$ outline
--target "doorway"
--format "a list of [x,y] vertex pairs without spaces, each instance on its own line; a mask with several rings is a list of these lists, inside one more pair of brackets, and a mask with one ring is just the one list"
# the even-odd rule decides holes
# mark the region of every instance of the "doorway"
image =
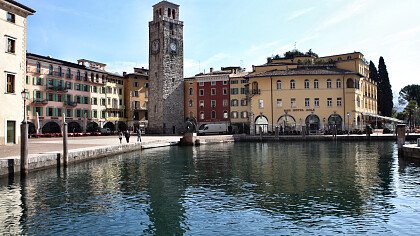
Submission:
[[6,140],[8,144],[15,144],[16,142],[15,137],[16,139],[16,122],[14,121],[7,121],[7,140]]

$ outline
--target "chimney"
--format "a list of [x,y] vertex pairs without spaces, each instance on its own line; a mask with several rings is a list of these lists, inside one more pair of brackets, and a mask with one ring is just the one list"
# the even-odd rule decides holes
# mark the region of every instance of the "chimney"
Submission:
[[214,72],[213,71],[213,68],[210,68],[210,73]]

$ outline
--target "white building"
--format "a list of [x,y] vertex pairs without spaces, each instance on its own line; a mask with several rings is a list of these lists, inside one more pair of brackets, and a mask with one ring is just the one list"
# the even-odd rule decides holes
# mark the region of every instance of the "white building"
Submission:
[[0,56],[0,139],[0,145],[19,143],[20,137],[20,130],[19,125],[23,118],[24,105],[21,93],[24,87],[26,67],[26,17],[35,13],[34,10],[15,1],[9,0],[1,0],[0,3]]

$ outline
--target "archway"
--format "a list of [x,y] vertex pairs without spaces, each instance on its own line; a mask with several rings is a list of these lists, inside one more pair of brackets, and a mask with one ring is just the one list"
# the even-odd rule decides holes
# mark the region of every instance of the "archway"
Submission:
[[313,132],[315,132],[319,130],[320,122],[320,120],[318,116],[314,114],[311,114],[307,116],[305,120],[305,123],[307,127],[308,131]]
[[55,122],[52,121],[48,122],[42,127],[42,133],[61,133],[61,129],[59,125]]
[[332,114],[331,114],[328,119],[328,129],[333,130],[334,126],[335,126],[337,130],[342,130],[342,117],[338,114],[334,114],[336,113]]
[[255,133],[258,134],[260,133],[260,127],[262,131],[262,133],[267,133],[268,131],[268,120],[265,116],[261,115],[259,115],[255,120]]
[[108,122],[102,127],[105,128],[109,128],[110,131],[115,131],[115,126],[112,122]]
[[289,132],[290,131],[295,130],[296,126],[296,121],[294,117],[288,114],[285,114],[281,116],[280,117],[277,121],[278,126],[280,127],[280,131],[281,133],[285,132]]
[[100,128],[99,130],[99,125],[95,122],[89,122],[87,125],[86,132],[99,132]]
[[68,132],[71,133],[81,133],[83,132],[83,128],[80,125],[80,124],[74,121],[70,122],[68,124]]
[[355,84],[353,80],[354,79],[348,78],[346,82],[347,89],[348,88],[354,88],[355,87],[354,84]]

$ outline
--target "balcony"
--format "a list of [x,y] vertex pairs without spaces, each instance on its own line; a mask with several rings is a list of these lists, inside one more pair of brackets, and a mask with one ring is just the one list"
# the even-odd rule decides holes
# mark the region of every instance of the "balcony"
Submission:
[[68,92],[68,90],[65,86],[59,85],[47,85],[46,88],[47,91],[51,92],[66,93]]
[[67,101],[64,101],[64,105],[68,107],[76,107],[77,106],[77,102],[69,100],[65,100]]
[[38,106],[43,106],[48,104],[48,100],[46,99],[35,98],[32,103],[33,105]]

